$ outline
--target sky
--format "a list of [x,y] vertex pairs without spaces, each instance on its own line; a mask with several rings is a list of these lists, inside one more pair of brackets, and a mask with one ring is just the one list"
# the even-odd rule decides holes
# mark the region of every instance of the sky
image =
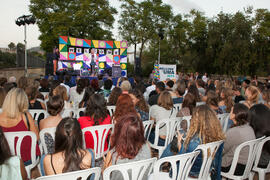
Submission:
[[[219,13],[222,9],[224,13],[234,13],[238,11],[243,11],[243,9],[249,6],[253,6],[254,9],[263,8],[270,10],[270,4],[269,0],[163,0],[163,2],[168,4],[172,6],[174,13],[188,13],[192,9],[196,9],[200,11],[204,12],[207,17],[212,17]],[[0,31],[0,47],[7,47],[10,42],[14,42],[16,44],[19,42],[24,42],[24,30],[23,26],[16,26],[15,21],[20,15],[26,15],[30,14],[29,9],[30,0],[8,0],[1,4],[0,9],[0,20],[1,24]],[[38,38],[40,34],[39,30],[37,25],[28,25],[27,28],[27,38],[28,48],[39,46],[40,42]],[[119,10],[120,4],[118,0],[109,0],[111,5]],[[117,40],[121,40],[117,32],[117,24],[115,22],[113,32]],[[119,15],[116,16],[116,22],[119,17]]]

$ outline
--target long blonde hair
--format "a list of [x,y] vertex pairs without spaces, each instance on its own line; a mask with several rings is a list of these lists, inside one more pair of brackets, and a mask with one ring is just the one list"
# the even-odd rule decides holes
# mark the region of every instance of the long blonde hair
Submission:
[[247,101],[248,101],[252,104],[258,104],[260,92],[257,87],[253,86],[249,86],[246,90],[246,91],[250,91],[251,95],[252,96],[248,98]]
[[2,108],[3,110],[3,112],[5,112],[8,118],[14,118],[18,117],[21,113],[25,113],[28,109],[29,104],[28,102],[28,98],[26,94],[23,89],[19,88],[14,88],[10,90],[5,98]]
[[65,87],[61,85],[57,86],[53,91],[53,95],[55,96],[58,95],[65,101],[67,101],[69,98],[67,92],[66,87]]
[[202,144],[204,144],[208,143],[225,139],[225,136],[222,130],[221,125],[214,111],[209,108],[210,107],[206,105],[203,105],[196,107],[193,112],[192,117],[190,121],[190,127],[187,133],[187,136],[185,141],[184,144],[185,149],[187,149],[187,147],[190,141],[194,136],[194,135],[198,134]]

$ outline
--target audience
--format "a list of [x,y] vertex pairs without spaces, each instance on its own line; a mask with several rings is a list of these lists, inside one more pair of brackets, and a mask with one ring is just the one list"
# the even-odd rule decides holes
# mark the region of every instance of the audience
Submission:
[[25,88],[25,93],[27,94],[29,103],[29,109],[42,109],[46,110],[46,106],[44,104],[37,100],[37,96],[38,90],[37,88],[33,86],[30,86]]
[[108,79],[104,81],[104,85],[103,92],[104,97],[107,98],[110,96],[111,92],[111,90],[113,83],[111,79]]
[[[84,128],[98,125],[102,125],[111,124],[111,118],[107,109],[106,104],[104,97],[100,94],[94,94],[90,96],[90,98],[87,103],[86,109],[83,116],[78,119],[79,124],[80,122],[81,129],[85,129]],[[93,149],[94,147],[94,141],[93,137],[90,132],[86,132],[85,134],[85,138],[86,148],[89,148]],[[107,142],[106,140],[105,146],[105,150],[107,150],[108,146]]]
[[25,168],[22,160],[17,156],[12,156],[10,150],[8,143],[3,132],[1,128],[0,129],[0,173],[0,179],[23,180],[28,180]]
[[[13,88],[15,89],[10,90],[7,95],[4,101],[2,108],[3,113],[0,113],[0,128],[1,126],[3,132],[8,132],[27,131],[31,131],[35,133],[37,137],[38,140],[39,138],[39,133],[37,128],[31,115],[28,111],[28,99],[23,89],[17,88]],[[21,155],[25,165],[28,165],[30,160],[31,160],[31,154],[30,150],[31,146],[31,139],[29,138],[25,138],[22,143],[21,150]],[[40,154],[39,148],[37,144],[36,149],[36,153],[38,157]]]
[[183,103],[184,95],[186,91],[186,86],[184,81],[179,81],[181,82],[177,83],[176,93],[176,97],[172,97],[173,99],[173,103],[175,104],[179,103]]
[[257,87],[253,86],[249,86],[246,90],[245,92],[246,100],[244,103],[248,108],[251,108],[253,105],[258,104],[259,100],[259,97],[260,93]]
[[[250,125],[253,129],[255,133],[256,138],[259,138],[263,136],[269,137],[270,135],[270,122],[269,124],[270,116],[270,109],[266,106],[262,104],[256,104],[250,108],[249,115],[250,120],[249,118]],[[262,154],[260,158],[259,165],[259,167],[266,168],[269,163],[270,159],[270,143],[269,141],[264,145],[263,149]]]
[[148,102],[150,106],[155,105],[158,103],[158,99],[160,94],[165,90],[165,84],[163,82],[160,82],[156,83],[156,90],[155,90],[157,94],[151,95],[153,96],[149,95],[149,100]]
[[28,87],[28,78],[24,76],[23,76],[19,78],[17,86],[18,88],[22,88],[23,90],[27,89],[25,88]]
[[121,84],[120,87],[122,91],[123,94],[128,94],[128,92],[131,88],[131,85],[129,81],[128,80],[124,80]]
[[4,88],[2,87],[0,87],[0,108],[2,108],[3,103],[6,96],[6,92]]
[[117,87],[115,87],[112,91],[109,97],[107,105],[112,106],[112,105],[116,105],[118,98],[122,93],[122,92],[121,88]]
[[90,98],[95,92],[93,88],[91,87],[86,87],[85,90],[84,95],[80,103],[79,104],[79,108],[83,108],[87,106],[87,102]]
[[60,85],[56,87],[53,91],[53,96],[55,96],[59,95],[64,101],[64,109],[68,109],[72,107],[69,101],[67,100],[69,100],[69,96],[66,89],[63,85]]
[[[197,107],[193,110],[192,117],[190,121],[190,127],[183,142],[182,141],[184,134],[178,133],[176,141],[173,141],[167,146],[162,155],[161,158],[178,154],[182,154],[194,151],[198,145],[226,139],[225,138],[220,123],[214,111],[210,109],[207,105],[202,105]],[[192,167],[189,175],[193,177],[198,177],[202,162],[202,154],[200,154],[195,161]],[[219,174],[220,169],[217,164],[222,160],[218,158],[219,150],[215,156],[214,165],[215,171]]]
[[188,93],[189,93],[193,94],[196,100],[196,102],[201,102],[201,97],[197,88],[196,85],[192,84],[188,87]]
[[39,92],[49,92],[49,81],[46,79],[42,79],[41,78],[40,83],[41,88],[39,88]]
[[[123,115],[115,125],[114,131],[111,137],[111,146],[112,150],[108,154],[104,162],[105,168],[109,166],[109,165],[120,164],[136,161],[143,160],[151,158],[151,152],[150,147],[147,143],[144,137],[144,128],[142,122],[137,114],[138,113],[128,113]],[[111,176],[111,180],[119,180],[123,179],[122,175],[118,172],[113,172]],[[147,179],[147,176],[144,176],[143,179]],[[147,175],[147,173],[144,174]]]
[[58,125],[56,129],[55,136],[55,150],[53,154],[49,154],[45,155],[44,159],[41,159],[41,169],[42,175],[51,175],[58,174],[80,170],[86,169],[94,167],[94,158],[93,153],[87,150],[83,149],[82,133],[79,122],[74,118],[68,118],[63,119]]
[[232,89],[228,88],[222,88],[221,91],[220,96],[220,100],[218,104],[219,108],[221,109],[223,113],[228,113],[231,111],[231,107],[232,108],[234,103],[233,102],[233,98],[232,100],[233,93]]
[[[234,155],[235,150],[237,146],[244,142],[255,139],[256,138],[254,132],[254,130],[250,126],[248,122],[248,107],[247,107],[243,104],[235,104],[232,109],[230,113],[230,118],[233,122],[233,126],[226,133],[226,139],[224,142],[224,149],[222,155],[222,171],[227,173],[230,169],[231,165]],[[248,149],[243,149],[240,154],[239,157],[235,172],[235,175],[241,175],[244,173],[245,167],[248,157]]]
[[75,109],[79,108],[79,104],[82,100],[84,95],[85,88],[85,84],[83,79],[79,79],[77,82],[77,84],[76,89],[72,89],[71,87],[70,92],[70,101],[71,101],[73,106]]
[[218,103],[218,96],[215,91],[210,90],[210,91],[207,92],[206,100],[206,104],[213,110],[217,113],[215,114],[221,114],[224,112],[219,108]]
[[266,89],[268,90],[264,90],[262,93],[262,97],[264,102],[264,105],[268,107],[269,109],[270,107],[270,89]]
[[142,121],[143,121],[149,120],[149,107],[143,96],[143,94],[137,89],[133,89],[129,91],[129,94],[132,99],[133,103],[135,106],[136,111],[140,114],[140,117]]

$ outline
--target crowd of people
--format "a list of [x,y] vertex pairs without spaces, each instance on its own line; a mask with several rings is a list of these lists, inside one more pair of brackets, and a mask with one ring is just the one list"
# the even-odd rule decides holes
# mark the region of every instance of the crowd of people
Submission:
[[[185,120],[181,122],[181,131],[176,132],[176,138],[165,149],[160,158],[191,152],[199,145],[221,140],[225,141],[217,153],[213,163],[214,179],[220,179],[220,171],[227,172],[230,168],[236,147],[244,142],[265,136],[270,136],[270,81],[260,81],[255,77],[251,79],[226,78],[211,78],[205,73],[202,77],[199,73],[179,74],[176,81],[168,79],[164,82],[153,79],[146,80],[135,76],[133,82],[124,77],[119,78],[115,85],[111,78],[99,79],[77,78],[76,84],[72,84],[69,77],[63,77],[43,79],[30,79],[22,76],[18,81],[13,77],[8,79],[4,77],[0,78],[0,173],[0,178],[7,175],[12,179],[27,179],[25,167],[32,163],[30,149],[31,139],[25,138],[21,150],[21,157],[12,156],[6,138],[5,140],[4,132],[33,131],[37,137],[36,155],[42,157],[40,161],[42,176],[57,174],[96,167],[93,149],[94,143],[92,134],[88,131],[83,139],[82,129],[94,126],[114,124],[114,131],[107,135],[105,145],[105,151],[110,146],[109,152],[100,165],[104,168],[113,165],[152,158],[154,150],[150,148],[149,143],[153,143],[155,139],[155,125],[151,130],[149,139],[145,139],[143,121],[154,120],[155,123],[164,119],[179,117],[191,116],[189,128]],[[56,127],[55,140],[46,136],[46,142],[49,154],[44,155],[39,148],[39,132],[44,129]],[[270,142],[267,142],[263,149],[259,164],[260,167],[266,167],[270,159]],[[247,159],[248,151],[244,149],[239,158],[235,173],[239,175],[243,173]],[[35,121],[28,111],[32,109],[40,109],[48,111],[48,116]],[[198,177],[202,162],[201,153],[196,160],[190,172],[190,177]],[[61,117],[66,109],[78,109],[85,108],[78,118],[68,117]],[[217,115],[229,113],[230,118],[227,129],[224,133]],[[163,146],[166,138],[166,126],[162,126],[159,130],[158,145]],[[107,106],[116,106],[112,116],[108,110]],[[119,173],[112,174],[113,179],[121,179]],[[175,108],[175,104],[182,104],[180,109]],[[85,140],[86,150],[83,145]]]

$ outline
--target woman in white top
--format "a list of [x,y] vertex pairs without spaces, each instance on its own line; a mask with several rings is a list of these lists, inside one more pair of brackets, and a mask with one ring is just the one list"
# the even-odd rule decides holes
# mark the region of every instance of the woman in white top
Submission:
[[[155,121],[156,122],[160,121],[161,120],[176,117],[176,111],[173,110],[173,101],[171,96],[169,92],[167,91],[163,91],[160,95],[158,99],[158,104],[156,105],[151,106],[150,111],[150,119]],[[164,143],[166,136],[166,126],[162,126],[164,127],[160,127],[159,132],[160,140],[159,138],[159,143],[160,145],[164,144]],[[149,141],[153,143],[154,141],[155,136],[154,131],[151,131],[150,138],[149,136]]]
[[70,100],[72,103],[74,108],[79,108],[79,104],[83,98],[85,90],[85,86],[84,79],[80,79],[77,81],[77,85],[76,89],[71,89],[70,92]]
[[15,156],[12,156],[10,151],[9,146],[3,132],[1,128],[0,129],[0,179],[11,179],[22,180],[20,179],[26,180],[27,178],[26,170],[22,161],[19,157]]

